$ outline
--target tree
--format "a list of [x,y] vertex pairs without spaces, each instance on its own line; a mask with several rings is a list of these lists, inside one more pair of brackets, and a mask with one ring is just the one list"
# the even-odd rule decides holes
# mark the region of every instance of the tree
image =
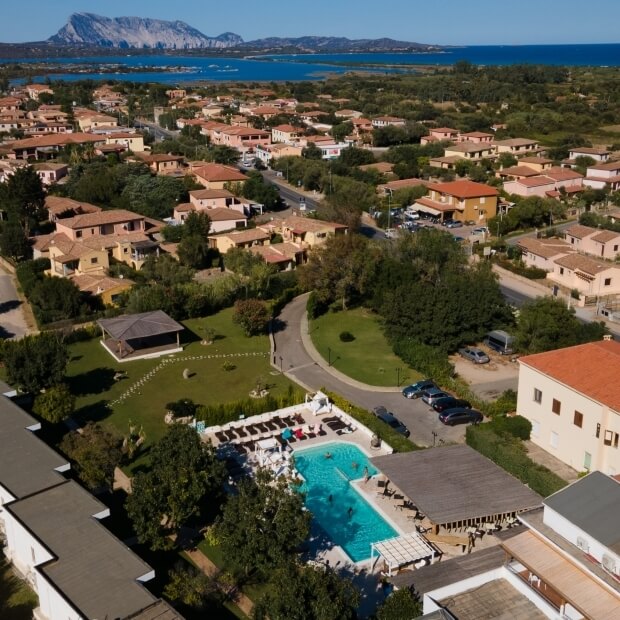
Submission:
[[191,519],[200,516],[209,501],[219,503],[224,474],[223,464],[217,460],[214,448],[209,444],[203,444],[194,429],[185,425],[173,424],[162,439],[151,449],[151,467],[148,472],[136,474],[133,483],[133,491],[126,501],[127,512],[140,542],[149,544],[153,550],[169,548],[173,544],[167,536],[175,533]]
[[32,253],[31,247],[23,227],[16,221],[9,221],[4,224],[0,237],[0,253],[5,256],[13,259],[16,261],[30,258]]
[[37,394],[43,389],[62,383],[68,359],[67,347],[56,333],[50,332],[43,332],[37,335],[29,335],[20,340],[4,342],[2,350],[2,358],[7,370],[8,382],[25,392]]
[[65,435],[60,445],[60,450],[74,463],[74,468],[82,482],[91,490],[102,489],[111,490],[114,479],[114,471],[121,461],[122,457],[122,437],[117,433],[95,422],[88,422],[79,432],[72,431]]
[[311,517],[310,513],[304,510],[303,497],[290,489],[290,481],[282,478],[274,479],[272,474],[266,470],[260,470],[254,479],[248,478],[239,482],[237,494],[229,496],[216,522],[215,533],[224,557],[229,558],[233,566],[243,571],[246,576],[255,570],[266,570],[286,565],[291,555],[308,536]]
[[139,273],[150,283],[157,283],[169,287],[181,284],[186,284],[192,281],[195,272],[190,268],[181,264],[169,254],[161,254],[157,256],[154,254],[150,254],[145,261]]
[[369,292],[372,283],[379,251],[376,247],[371,245],[365,237],[357,234],[348,234],[328,238],[325,244],[311,253],[307,264],[298,270],[300,283],[305,290],[314,290],[318,301],[324,305],[339,300],[342,308],[346,309],[349,304],[357,301]]
[[405,588],[391,593],[380,606],[376,613],[377,620],[394,620],[411,619],[416,618],[422,615],[422,606],[419,600],[415,598],[409,589]]
[[47,275],[36,282],[30,291],[29,300],[33,307],[37,320],[41,323],[51,323],[56,321],[79,316],[83,309],[82,294],[76,285],[70,280],[66,278],[60,278]]
[[33,406],[33,412],[47,421],[53,424],[57,424],[67,418],[73,413],[75,405],[75,397],[64,383],[49,388],[45,391],[36,396]]
[[158,176],[142,175],[129,178],[125,187],[122,191],[122,196],[128,203],[132,210],[145,216],[160,219],[170,216],[175,206],[180,202],[187,199],[187,190],[182,180],[165,176]]
[[241,326],[247,336],[251,336],[265,333],[270,319],[270,313],[265,303],[257,299],[249,299],[245,300],[237,300],[234,305],[233,322]]
[[267,590],[254,609],[254,620],[354,620],[357,616],[356,610],[360,595],[349,580],[341,577],[332,569],[328,567],[301,566],[293,565],[283,569],[279,569],[273,574]]
[[248,175],[248,179],[243,185],[242,195],[247,198],[261,204],[268,210],[274,210],[280,205],[280,197],[278,189],[272,184],[265,181],[260,172],[254,171],[250,171]]
[[567,347],[586,342],[600,340],[607,331],[603,323],[596,323],[582,324],[576,317],[574,308],[568,308],[564,301],[551,297],[540,297],[524,305],[520,310],[516,329],[514,333],[516,347],[519,352],[529,354]]
[[219,600],[222,596],[218,587],[217,577],[212,576],[208,576],[191,565],[179,564],[169,572],[169,580],[164,589],[164,596],[175,603],[179,603],[192,609],[199,610],[204,608],[211,599]]
[[21,224],[27,237],[29,236],[31,228],[39,222],[44,216],[44,208],[45,194],[41,180],[32,166],[18,168],[10,177],[5,184],[0,185],[0,203],[4,203],[4,207],[7,211],[10,219],[13,218]]
[[203,211],[200,212],[192,211],[188,216],[185,221],[182,228],[182,233],[183,237],[198,236],[207,240],[211,227],[211,220],[207,212]]
[[320,148],[313,142],[312,142],[302,149],[302,156],[304,159],[315,160],[322,160],[322,152]]
[[177,251],[180,260],[182,264],[192,269],[203,269],[209,265],[210,251],[208,239],[198,235],[190,235],[182,239],[178,246]]

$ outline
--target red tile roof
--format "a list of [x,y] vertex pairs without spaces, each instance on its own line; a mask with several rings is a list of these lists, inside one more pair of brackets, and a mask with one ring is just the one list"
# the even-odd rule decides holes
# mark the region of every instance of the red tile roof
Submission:
[[235,182],[240,181],[246,181],[248,178],[236,169],[228,166],[214,163],[209,163],[193,171],[195,175],[200,177],[207,181],[214,182],[222,182],[231,181]]
[[492,196],[498,196],[499,192],[497,189],[484,184],[466,180],[443,183],[428,184],[428,188],[441,193],[451,195],[462,199]]
[[521,357],[519,363],[534,369],[548,376],[582,394],[620,413],[620,384],[618,380],[620,373],[620,342],[613,341],[599,341],[562,349]]

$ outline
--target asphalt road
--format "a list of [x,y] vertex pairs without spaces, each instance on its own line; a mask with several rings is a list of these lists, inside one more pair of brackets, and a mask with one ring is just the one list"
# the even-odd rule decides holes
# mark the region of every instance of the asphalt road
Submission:
[[323,388],[336,392],[354,404],[370,411],[376,406],[383,405],[395,414],[407,426],[411,433],[411,440],[421,446],[430,446],[445,442],[464,442],[465,426],[446,427],[439,422],[437,414],[420,400],[406,400],[399,391],[379,391],[362,389],[340,380],[321,367],[305,350],[301,338],[302,318],[305,312],[306,299],[303,295],[287,305],[280,316],[280,324],[274,334],[275,344],[275,364],[294,380],[312,390]]
[[165,129],[153,122],[141,120],[137,120],[133,123],[135,127],[141,129],[146,129],[153,135],[156,140],[162,140],[166,138],[176,138],[180,132],[176,131],[173,131]]
[[23,314],[22,303],[17,294],[14,282],[13,276],[6,273],[0,267],[0,338],[18,339],[30,332]]

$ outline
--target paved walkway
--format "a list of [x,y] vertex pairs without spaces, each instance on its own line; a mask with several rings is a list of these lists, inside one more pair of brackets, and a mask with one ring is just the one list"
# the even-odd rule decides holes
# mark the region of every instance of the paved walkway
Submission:
[[575,482],[578,478],[578,472],[542,448],[533,443],[531,440],[526,440],[524,444],[531,459],[538,464],[543,466],[550,470],[564,480],[568,482]]
[[272,364],[310,392],[323,388],[337,393],[356,405],[370,411],[376,406],[383,405],[396,414],[407,426],[411,433],[410,439],[419,446],[432,446],[439,442],[461,442],[465,439],[463,426],[447,427],[439,422],[437,416],[428,413],[428,407],[419,401],[412,401],[403,398],[399,388],[370,386],[351,379],[328,365],[316,350],[308,334],[308,324],[306,316],[307,295],[302,295],[295,299],[285,307],[275,322],[273,338]]
[[18,339],[34,331],[29,324],[27,314],[26,305],[18,293],[15,283],[15,276],[6,271],[0,265],[0,338]]

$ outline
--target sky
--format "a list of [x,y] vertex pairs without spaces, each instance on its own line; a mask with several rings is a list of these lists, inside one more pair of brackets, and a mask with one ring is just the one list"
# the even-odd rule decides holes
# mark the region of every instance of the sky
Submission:
[[211,37],[230,30],[248,40],[272,36],[299,36],[310,35],[343,36],[351,38],[373,38],[388,37],[400,40],[446,45],[461,45],[589,43],[620,43],[620,0],[597,0],[594,11],[584,0],[523,0],[508,3],[500,0],[185,0],[178,2],[168,0],[23,0],[8,2],[3,8],[0,23],[0,42],[17,42],[44,40],[61,28],[72,12],[90,12],[112,17],[128,15],[184,21]]

